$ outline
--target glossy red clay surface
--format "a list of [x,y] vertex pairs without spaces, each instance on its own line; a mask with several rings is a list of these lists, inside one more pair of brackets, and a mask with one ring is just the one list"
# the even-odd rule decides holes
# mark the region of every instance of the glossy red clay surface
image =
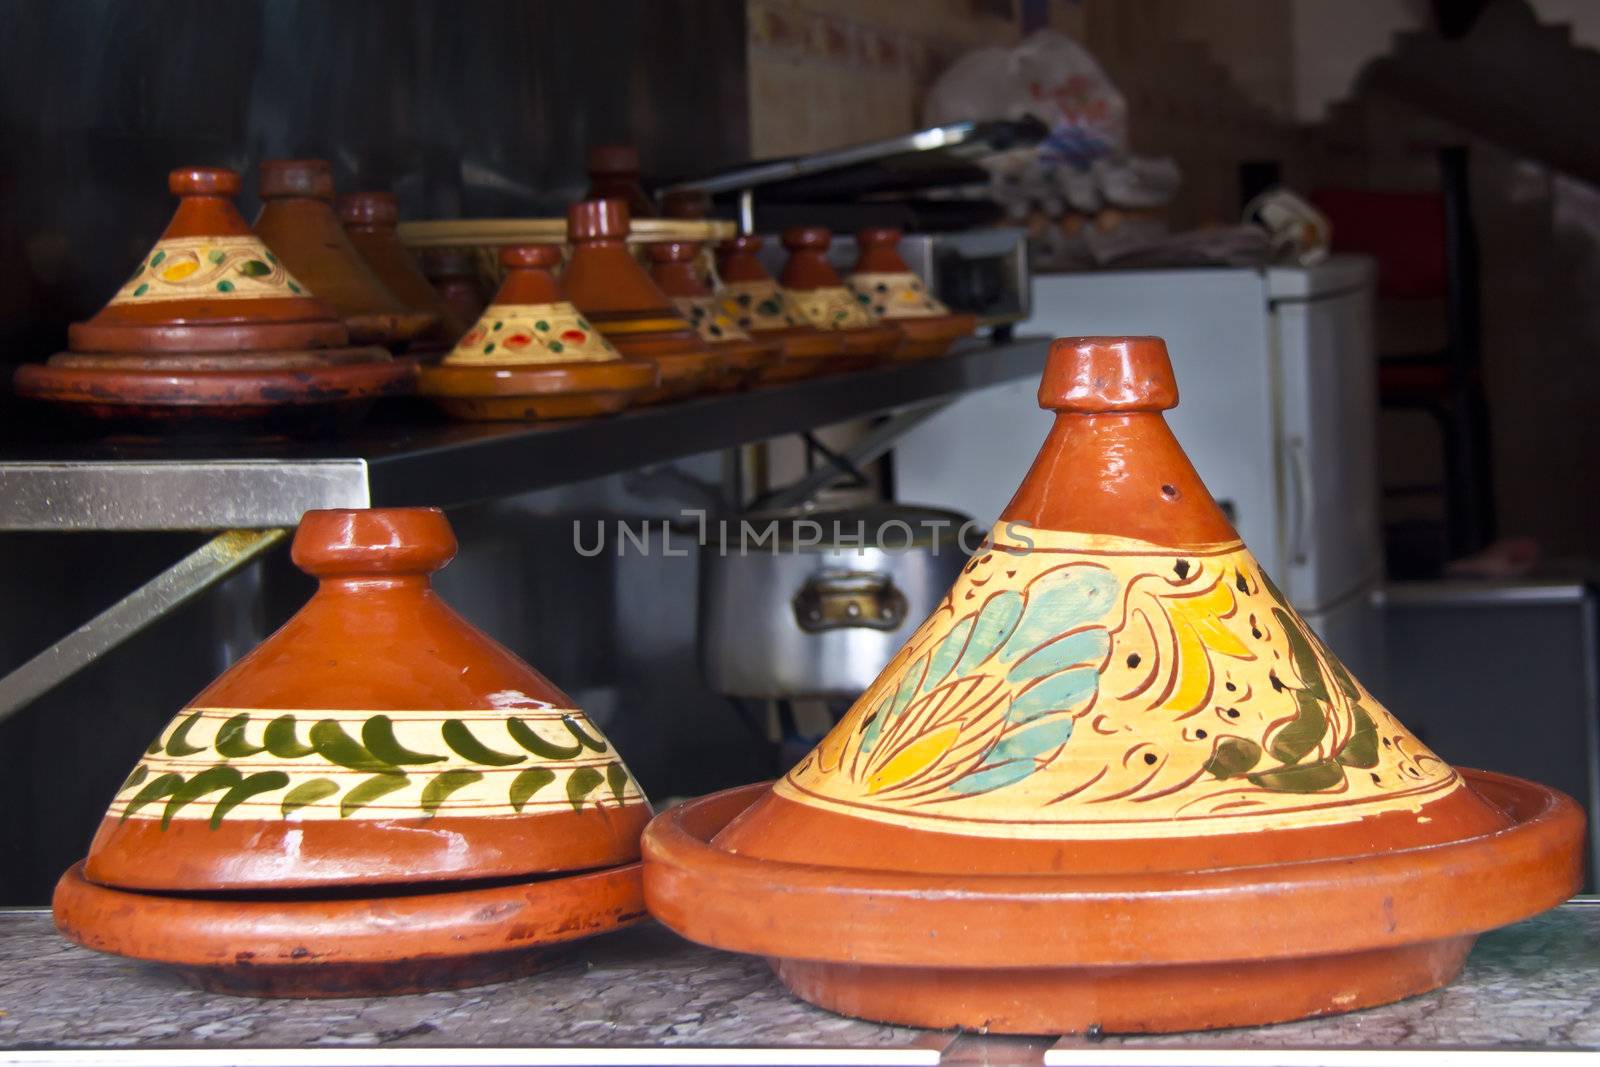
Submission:
[[504,247],[500,257],[506,274],[493,302],[439,365],[423,368],[419,376],[419,390],[452,417],[470,420],[524,420],[592,417],[620,412],[658,384],[660,370],[652,360],[623,356],[602,340],[567,298],[551,272],[560,264],[560,248],[552,244]]
[[624,356],[653,360],[659,368],[659,383],[639,396],[638,403],[650,404],[680,398],[704,391],[726,364],[726,357],[707,346],[627,249],[625,241],[630,229],[630,212],[624,199],[599,199],[572,204],[568,212],[568,232],[572,250],[561,284],[571,300]]
[[533,971],[568,944],[644,920],[639,863],[593,872],[476,888],[464,888],[396,896],[253,900],[234,897],[161,896],[111,889],[86,880],[81,863],[70,869],[59,882],[52,901],[56,924],[65,937],[98,951],[172,965],[201,987],[220,992],[263,997],[354,997],[422,992],[507,980]]
[[711,945],[768,956],[793,992],[828,1008],[890,1022],[1028,1032],[1181,1030],[1261,1023],[1378,1004],[1437,987],[1455,975],[1476,933],[1535,914],[1573,893],[1581,882],[1583,813],[1561,793],[1507,776],[1453,770],[1414,739],[1311,632],[1239,541],[1162,419],[1178,397],[1164,345],[1156,338],[1066,338],[1054,344],[1039,395],[1057,422],[1000,523],[936,610],[823,742],[780,782],[699,800],[657,819],[645,833],[646,897],[653,914],[680,933]]
[[[317,593],[289,622],[182,708],[151,745],[113,799],[84,863],[66,874],[57,897],[57,922],[68,936],[94,948],[193,966],[257,968],[299,947],[313,948],[318,960],[357,969],[210,974],[209,981],[303,994],[325,975],[330,993],[426,982],[426,960],[446,960],[438,981],[447,986],[479,973],[473,957],[563,940],[637,917],[637,875],[633,865],[650,805],[607,740],[560,689],[449,609],[431,590],[430,575],[452,559],[457,545],[442,512],[432,509],[309,511],[292,544],[293,561],[320,582]],[[290,928],[301,941],[284,950]]]
[[356,341],[392,345],[408,342],[437,327],[439,317],[433,309],[413,309],[389,288],[352,244],[333,208],[334,188],[330,163],[319,159],[275,159],[261,162],[257,189],[263,204],[253,228],[298,278],[335,309]]
[[[828,1009],[881,1021],[936,1028],[959,1027],[1016,1033],[1155,1032],[1255,1025],[1387,1003],[1439,987],[1455,977],[1478,933],[1528,917],[1565,900],[1581,883],[1582,810],[1555,790],[1505,776],[1465,770],[1471,788],[1512,816],[1508,828],[1452,843],[1345,859],[1276,864],[1269,871],[1224,868],[1120,875],[920,873],[774,861],[741,855],[714,844],[726,826],[770,793],[767,785],[756,784],[694,800],[660,815],[645,831],[645,899],[652,916],[686,937],[719,948],[768,956],[793,993]],[[961,847],[953,842],[925,842],[925,847]]]

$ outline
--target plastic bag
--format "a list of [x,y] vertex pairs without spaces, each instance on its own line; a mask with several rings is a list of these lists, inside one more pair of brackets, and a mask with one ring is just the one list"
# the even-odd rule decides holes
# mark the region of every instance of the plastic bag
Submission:
[[927,125],[1000,118],[1017,119],[1029,114],[1044,122],[1051,132],[1038,151],[1040,159],[1086,167],[1099,159],[1125,155],[1127,148],[1127,107],[1124,99],[1089,52],[1070,38],[1047,29],[1032,34],[1015,48],[985,47],[962,57],[939,77],[925,98],[924,119]]

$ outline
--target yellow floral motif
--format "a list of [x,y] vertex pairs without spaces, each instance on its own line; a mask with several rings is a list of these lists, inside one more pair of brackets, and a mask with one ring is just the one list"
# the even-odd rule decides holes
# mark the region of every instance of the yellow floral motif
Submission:
[[714,296],[698,297],[674,297],[672,301],[679,314],[696,329],[701,339],[709,343],[750,340],[750,336],[735,320]]
[[132,276],[111,299],[111,305],[197,299],[242,300],[270,298],[291,298],[309,295],[303,286],[287,272],[267,246],[255,235],[164,239],[156,244]]
[[620,354],[570,302],[525,305],[495,304],[487,308],[476,324],[460,338],[443,363],[453,366],[506,366],[568,362],[596,362],[620,359]]
[[787,300],[803,320],[820,329],[851,329],[876,325],[876,318],[845,286],[826,286],[808,290],[784,289]]
[[822,743],[775,787],[791,800],[896,824],[999,837],[1055,839],[1218,834],[1346,822],[1385,811],[1412,811],[1462,784],[1454,771],[1407,732],[1350,674],[1292,610],[1238,542],[1179,551],[1128,539],[1027,529],[1025,538],[1010,538],[1000,526],[938,607]]
[[889,319],[930,317],[949,314],[949,309],[929,292],[925,284],[913,272],[863,272],[851,275],[846,280],[846,284],[856,295],[859,301],[869,308],[877,317]]

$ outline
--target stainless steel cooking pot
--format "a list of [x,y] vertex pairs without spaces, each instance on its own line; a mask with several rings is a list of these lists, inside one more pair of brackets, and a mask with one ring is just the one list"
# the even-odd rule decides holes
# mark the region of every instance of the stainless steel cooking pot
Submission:
[[982,539],[982,532],[963,515],[940,509],[885,504],[862,508],[828,511],[790,511],[740,516],[708,527],[700,562],[699,646],[704,674],[710,689],[732,696],[779,699],[854,697],[866,689],[902,644],[939,602]]

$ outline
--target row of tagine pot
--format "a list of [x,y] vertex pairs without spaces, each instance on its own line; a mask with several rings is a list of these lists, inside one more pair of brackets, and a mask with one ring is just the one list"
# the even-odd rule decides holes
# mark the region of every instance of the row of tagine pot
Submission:
[[308,512],[293,543],[293,560],[321,583],[302,611],[174,715],[116,792],[85,859],[62,876],[53,905],[59,930],[93,949],[180,967],[211,988],[256,995],[331,996],[415,991],[503,979],[536,966],[557,947],[652,917],[695,942],[766,957],[796,996],[844,1014],[904,1024],[1017,1032],[1156,1031],[1262,1023],[1381,1004],[1449,983],[1479,933],[1561,902],[1580,885],[1584,814],[1567,796],[1523,780],[1447,766],[1374,699],[1284,599],[1213,501],[1163,419],[1178,395],[1163,342],[1153,338],[1067,338],[1054,343],[1038,396],[1056,423],[1002,519],[938,606],[827,737],[782,780],[714,794],[655,815],[619,752],[569,696],[441,603],[428,583],[457,547],[443,514],[431,509]]
[[627,250],[630,212],[624,198],[589,199],[570,207],[566,235],[570,253],[558,282],[562,245],[517,245],[503,249],[504,282],[474,322],[430,283],[397,236],[395,199],[386,193],[357,193],[335,202],[331,168],[321,160],[272,160],[260,167],[261,212],[252,229],[233,206],[240,175],[217,167],[172,171],[168,185],[180,201],[171,222],[137,269],[97,315],[70,328],[68,350],[18,369],[15,392],[111,428],[213,428],[244,424],[288,431],[347,426],[381,397],[418,391],[456,419],[545,419],[602,415],[627,407],[941,354],[976,327],[974,316],[950,313],[900,259],[895,229],[865,231],[856,272],[842,279],[825,258],[831,235],[821,228],[798,228],[783,235],[791,256],[779,280],[771,277],[754,257],[761,238],[740,237],[719,246],[717,268],[707,271],[695,242],[649,245],[648,268]]

